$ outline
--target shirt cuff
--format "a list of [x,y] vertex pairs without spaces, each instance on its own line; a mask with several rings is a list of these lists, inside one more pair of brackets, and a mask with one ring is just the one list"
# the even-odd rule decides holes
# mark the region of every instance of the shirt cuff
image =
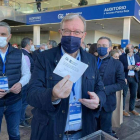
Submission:
[[61,101],[61,99],[59,99],[57,100],[52,102],[53,105],[56,105],[60,103]]

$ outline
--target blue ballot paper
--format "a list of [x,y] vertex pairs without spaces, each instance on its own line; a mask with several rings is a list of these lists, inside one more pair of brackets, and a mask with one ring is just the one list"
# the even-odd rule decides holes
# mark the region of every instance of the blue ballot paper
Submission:
[[69,125],[72,125],[77,123],[81,123],[81,103],[79,102],[73,102],[75,103],[70,103],[69,106],[70,111],[68,112],[70,113],[69,116]]
[[5,77],[0,77],[0,89],[2,89],[6,91],[10,90],[9,89],[8,84],[8,78],[4,76]]

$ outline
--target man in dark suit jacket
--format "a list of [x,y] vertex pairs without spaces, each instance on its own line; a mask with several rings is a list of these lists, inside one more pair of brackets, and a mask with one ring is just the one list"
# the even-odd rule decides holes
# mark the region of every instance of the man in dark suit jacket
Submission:
[[112,44],[111,40],[107,37],[102,37],[98,39],[97,46],[97,51],[99,55],[99,58],[97,59],[97,63],[100,74],[100,77],[101,75],[105,87],[106,99],[106,103],[104,104],[102,109],[101,112],[99,122],[100,120],[100,124],[99,128],[109,134],[112,135],[112,114],[116,107],[116,91],[118,91],[122,90],[124,85],[125,85],[125,80],[123,66],[120,61],[117,60],[112,58],[109,54]]
[[[106,98],[104,91],[104,87],[102,82],[98,71],[96,62],[96,58],[82,50],[80,46],[81,42],[83,42],[86,35],[85,29],[86,25],[85,19],[78,14],[73,14],[71,13],[64,17],[61,23],[60,34],[62,35],[61,44],[57,47],[48,50],[43,52],[37,57],[33,74],[31,80],[29,84],[28,95],[28,101],[30,105],[34,107],[33,112],[32,129],[31,140],[60,140],[72,138],[76,140],[80,138],[96,131],[97,127],[96,117],[98,117],[100,113],[101,108],[105,102]],[[75,58],[79,58],[78,60],[84,63],[88,64],[88,68],[80,79],[74,85],[69,79],[69,75],[63,78],[53,73],[56,66],[64,53],[68,54]],[[76,123],[70,124],[70,118],[71,104],[76,103],[80,104],[81,108],[77,111],[81,113],[78,118],[81,120]],[[76,107],[72,111],[76,117],[75,111],[78,108]],[[75,99],[73,98],[75,95]]]
[[139,78],[138,77],[138,72],[140,69],[140,68],[136,67],[135,67],[137,62],[140,62],[140,60],[139,56],[134,54],[133,51],[134,53],[134,46],[132,44],[128,44],[126,47],[126,54],[125,54],[121,56],[120,55],[120,60],[123,64],[124,66],[125,78],[127,79],[127,83],[128,83],[126,88],[123,92],[123,111],[124,109],[123,114],[125,116],[130,116],[130,114],[129,113],[125,111],[125,101],[128,89],[129,86],[130,91],[130,95],[129,108],[129,112],[137,116],[140,116],[140,114],[134,110],[135,106],[136,95],[138,87]]

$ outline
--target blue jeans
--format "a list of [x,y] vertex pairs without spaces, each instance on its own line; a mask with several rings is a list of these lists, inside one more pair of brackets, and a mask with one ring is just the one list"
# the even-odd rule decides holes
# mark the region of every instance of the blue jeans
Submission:
[[22,89],[21,94],[22,92],[22,104],[21,115],[20,122],[26,121],[25,120],[25,112],[28,105],[27,102],[27,85],[25,85]]
[[2,107],[0,107],[0,133],[1,131],[1,127],[3,115],[5,115],[5,117],[7,124],[7,129],[9,137],[9,140],[20,140],[19,125],[20,121],[21,107],[22,102],[20,99],[19,101],[11,105],[6,106]]
[[108,133],[108,134],[113,136],[112,129],[112,113],[114,112],[107,112],[103,109],[102,108],[100,115],[99,120],[98,124],[99,122],[99,128],[97,129],[100,129],[107,133]]
[[136,81],[135,77],[128,77],[127,80],[127,84],[125,88],[123,90],[123,110],[125,110],[125,102],[128,90],[129,87],[130,91],[130,95],[129,106],[129,111],[133,111],[135,107],[135,103],[137,92],[138,87],[138,83]]
[[77,140],[81,138],[82,136],[82,131],[80,131],[76,133],[71,135],[65,135],[64,133],[63,140]]

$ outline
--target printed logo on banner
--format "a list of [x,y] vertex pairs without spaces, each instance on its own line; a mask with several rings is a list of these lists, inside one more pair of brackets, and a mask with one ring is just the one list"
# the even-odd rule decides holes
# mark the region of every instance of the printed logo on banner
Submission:
[[[58,19],[62,19],[67,15],[71,13],[67,13],[65,14],[58,14]],[[82,12],[77,12],[77,14],[82,15]]]
[[41,21],[41,16],[36,16],[38,17],[29,17],[29,22],[32,22]]
[[104,9],[104,15],[107,14],[117,14],[122,13],[120,14],[124,13],[128,13],[130,11],[126,8],[128,7],[124,5],[125,6],[120,6],[107,8]]

